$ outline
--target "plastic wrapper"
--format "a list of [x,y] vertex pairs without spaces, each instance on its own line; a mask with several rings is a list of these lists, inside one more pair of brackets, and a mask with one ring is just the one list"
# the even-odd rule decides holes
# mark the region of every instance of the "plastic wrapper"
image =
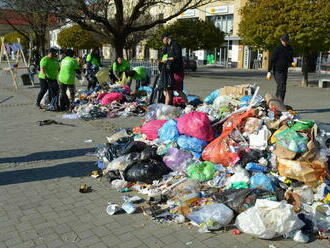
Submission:
[[276,135],[276,142],[290,151],[299,153],[307,151],[307,145],[308,139],[305,137],[301,135],[292,129],[290,128],[287,129],[281,132]]
[[116,142],[117,141],[121,138],[126,137],[130,136],[129,135],[125,129],[121,129],[121,130],[115,133],[109,137],[107,137],[107,141],[110,143]]
[[148,140],[154,140],[158,138],[158,132],[161,127],[168,121],[165,120],[155,120],[148,122],[143,125],[141,129],[141,133],[142,133],[146,135]]
[[114,101],[122,101],[124,99],[124,95],[121,93],[109,93],[107,94],[102,97],[101,104],[104,106],[110,104]]
[[179,136],[179,132],[177,128],[177,122],[174,120],[169,120],[159,129],[158,133],[159,137],[162,142],[171,141],[175,141],[177,140]]
[[196,179],[200,182],[208,181],[209,180],[213,179],[215,171],[215,164],[205,161],[204,162],[200,162],[194,163],[188,166],[187,171],[188,176],[191,178]]
[[292,205],[287,204],[285,201],[279,202],[272,201],[263,199],[257,199],[255,206],[248,209],[244,212],[238,215],[236,219],[235,225],[243,232],[254,236],[263,239],[272,239],[294,231],[299,229],[303,227],[305,223],[299,219],[292,209]]
[[262,120],[257,118],[251,117],[246,119],[246,123],[245,123],[243,131],[247,133],[248,134],[253,134],[258,132],[261,127],[262,123]]
[[234,184],[236,183],[240,183],[242,182],[248,184],[250,183],[250,176],[248,172],[244,169],[239,166],[237,166],[234,171],[234,174],[230,177],[228,179],[226,183],[226,187],[230,187]]
[[207,114],[200,112],[194,111],[184,115],[178,119],[177,127],[181,135],[182,134],[186,135],[207,141],[210,141],[214,139],[212,126]]
[[199,224],[207,222],[211,220],[216,221],[221,227],[228,225],[232,220],[234,216],[234,214],[232,210],[225,205],[220,203],[221,204],[216,204],[204,205],[199,209],[190,214],[187,215],[187,218],[196,223]]
[[220,89],[219,89],[212,91],[204,100],[204,102],[209,104],[213,104],[214,100],[218,97],[220,93]]
[[147,121],[156,120],[166,120],[173,119],[177,118],[180,114],[180,108],[164,104],[158,103],[160,104],[153,104],[148,107],[148,111],[146,115],[146,119]]
[[192,159],[192,154],[178,149],[176,148],[170,148],[167,155],[163,157],[163,160],[164,162],[171,170],[176,171],[181,170],[185,162]]
[[257,173],[251,177],[250,180],[250,187],[253,188],[261,188],[268,191],[273,192],[277,191],[276,190],[276,188],[274,184],[270,178],[266,175],[262,173]]
[[204,148],[207,144],[207,142],[203,140],[196,138],[184,135],[182,135],[178,138],[177,142],[180,148],[185,149],[183,150],[191,151],[197,153],[202,153],[202,152]]
[[126,155],[115,159],[108,164],[106,170],[104,172],[105,174],[109,172],[110,171],[119,170],[124,171],[127,167],[129,165],[132,163],[130,159],[129,161],[127,155]]
[[278,168],[277,168],[280,175],[283,176],[290,178],[295,179],[308,185],[314,185],[320,182],[324,181],[324,180],[327,176],[326,166],[326,162],[315,160],[311,162],[304,162],[291,160],[281,159],[279,157],[278,162]]
[[255,134],[250,134],[249,137],[249,144],[251,149],[265,150],[268,146],[268,139],[270,138],[271,134],[271,133],[265,125],[257,132],[259,133]]

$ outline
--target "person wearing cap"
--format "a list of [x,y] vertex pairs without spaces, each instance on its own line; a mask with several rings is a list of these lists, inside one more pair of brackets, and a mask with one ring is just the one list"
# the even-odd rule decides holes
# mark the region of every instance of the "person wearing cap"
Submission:
[[175,90],[185,103],[185,104],[189,104],[188,103],[187,97],[183,91],[184,70],[183,66],[182,51],[181,46],[167,33],[163,33],[161,37],[163,43],[166,47],[163,52],[163,57],[161,62],[168,65],[170,73],[170,77],[172,81],[172,86],[166,88],[164,92],[165,98],[165,104],[172,104],[173,92]]
[[135,67],[131,70],[129,70],[125,71],[126,77],[127,75],[128,79],[127,85],[130,87],[131,87],[132,81],[134,79],[136,84],[135,87],[135,91],[137,92],[141,85],[145,86],[149,85],[150,81],[150,78],[148,74],[143,66],[137,66],[139,67]]
[[36,105],[40,108],[40,103],[44,95],[46,94],[47,90],[49,91],[48,95],[49,101],[50,102],[53,97],[57,97],[59,89],[58,83],[57,80],[59,69],[59,63],[57,57],[57,49],[53,48],[50,48],[47,55],[42,58],[40,62],[40,71],[38,76],[40,81],[40,90],[37,97]]
[[292,64],[293,60],[293,50],[291,46],[289,44],[289,37],[287,34],[283,34],[285,35],[282,35],[280,40],[281,44],[276,47],[273,51],[271,57],[267,75],[267,79],[271,79],[271,73],[273,72],[274,73],[274,77],[277,84],[276,96],[282,100],[284,102],[286,91],[286,87],[288,71],[289,66]]
[[[75,94],[75,82],[76,72],[80,70],[80,66],[78,62],[74,57],[75,52],[71,49],[66,50],[66,57],[62,60],[61,65],[60,71],[58,79],[59,79],[60,87],[60,105],[63,110],[68,108],[72,108],[73,106]],[[70,92],[70,103],[68,100],[66,92],[68,88]]]

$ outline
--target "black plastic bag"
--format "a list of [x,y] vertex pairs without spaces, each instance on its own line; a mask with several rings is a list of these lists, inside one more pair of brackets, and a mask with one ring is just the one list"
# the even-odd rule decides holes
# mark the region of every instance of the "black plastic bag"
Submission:
[[126,169],[124,173],[124,177],[126,181],[131,182],[137,182],[137,181],[146,183],[150,184],[155,180],[161,179],[163,175],[167,174],[171,171],[163,162],[152,160],[151,160],[147,162],[137,162],[133,164]]
[[265,199],[270,198],[276,200],[276,196],[273,193],[263,189],[253,188],[255,189],[233,189],[225,190],[224,192],[216,193],[213,196],[214,199],[226,205],[237,213],[240,213],[253,206],[254,206],[257,199]]

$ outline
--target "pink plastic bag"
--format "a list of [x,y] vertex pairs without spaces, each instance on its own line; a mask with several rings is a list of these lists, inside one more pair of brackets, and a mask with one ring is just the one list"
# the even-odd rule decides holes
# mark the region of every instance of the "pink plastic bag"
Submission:
[[177,127],[179,131],[180,134],[184,134],[193,137],[207,141],[211,141],[214,139],[213,130],[211,123],[206,113],[194,111],[184,115],[178,119]]
[[158,130],[168,121],[166,120],[153,120],[143,125],[141,129],[141,133],[146,135],[148,140],[154,140],[158,138]]
[[105,106],[106,105],[110,104],[114,101],[119,101],[123,100],[124,97],[123,94],[119,93],[108,93],[110,94],[106,94],[103,98],[102,97],[101,104]]
[[129,86],[127,85],[125,85],[121,87],[125,90],[125,91],[128,95],[129,94],[131,90]]
[[98,100],[100,100],[108,93],[100,93],[97,97]]

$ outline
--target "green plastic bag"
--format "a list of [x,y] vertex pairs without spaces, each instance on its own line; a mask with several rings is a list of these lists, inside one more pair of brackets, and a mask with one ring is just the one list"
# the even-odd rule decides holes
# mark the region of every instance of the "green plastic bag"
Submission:
[[303,136],[291,128],[289,128],[281,132],[276,135],[276,142],[287,149],[293,152],[300,153],[307,151],[307,148],[308,138]]
[[306,130],[311,128],[313,127],[315,123],[313,121],[309,120],[302,120],[300,123],[300,121],[295,123],[291,128],[292,129],[296,131]]
[[208,181],[209,180],[213,179],[215,171],[215,164],[212,163],[207,161],[203,161],[205,162],[200,162],[192,164],[188,167],[187,172],[187,173],[190,179],[191,178],[198,180],[200,182]]

